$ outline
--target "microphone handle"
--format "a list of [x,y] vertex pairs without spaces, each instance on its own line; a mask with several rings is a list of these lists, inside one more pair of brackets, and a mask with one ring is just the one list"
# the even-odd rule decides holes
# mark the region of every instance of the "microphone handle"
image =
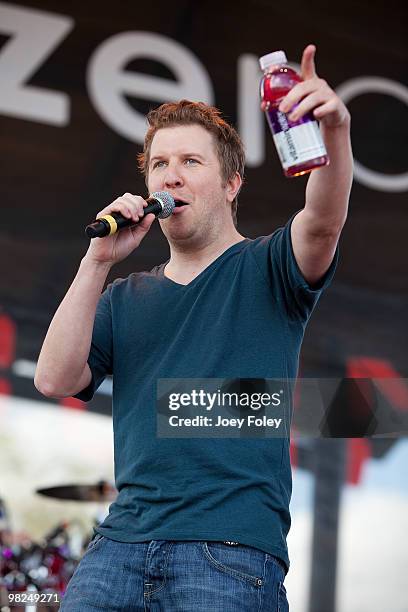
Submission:
[[135,225],[143,219],[149,213],[159,214],[162,210],[162,205],[156,200],[146,206],[143,211],[143,216],[137,223],[132,219],[125,218],[120,212],[113,212],[98,219],[86,227],[85,232],[88,238],[102,237],[113,234],[123,228]]

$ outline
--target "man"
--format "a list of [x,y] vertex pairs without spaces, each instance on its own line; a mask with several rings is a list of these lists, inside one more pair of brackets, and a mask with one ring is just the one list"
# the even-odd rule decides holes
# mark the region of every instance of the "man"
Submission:
[[[289,506],[291,483],[288,437],[259,439],[229,438],[158,438],[156,434],[156,384],[161,378],[295,378],[304,328],[321,292],[331,280],[336,262],[336,245],[346,218],[352,175],[349,113],[339,98],[315,73],[313,44],[303,50],[301,82],[281,102],[281,110],[288,113],[295,104],[297,117],[311,110],[319,120],[331,164],[309,175],[304,208],[283,227],[269,236],[248,240],[237,231],[234,221],[237,197],[242,184],[245,157],[239,136],[212,107],[187,101],[164,105],[149,114],[149,126],[140,160],[149,192],[165,191],[187,204],[159,223],[170,245],[170,260],[148,272],[114,280],[100,296],[110,267],[136,250],[155,218],[148,214],[138,225],[108,237],[92,240],[76,277],[52,320],[39,359],[34,384],[45,395],[58,398],[74,395],[88,402],[106,374],[113,374],[113,415],[116,483],[119,495],[95,536],[69,585],[62,611],[127,610],[275,611],[289,609],[283,583],[289,564],[285,539],[290,525]],[[97,217],[116,211],[137,221],[146,202],[139,196],[127,193],[99,212]]]

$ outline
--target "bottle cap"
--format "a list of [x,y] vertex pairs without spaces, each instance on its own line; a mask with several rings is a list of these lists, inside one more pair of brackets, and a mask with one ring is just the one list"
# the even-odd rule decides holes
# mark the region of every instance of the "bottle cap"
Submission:
[[285,52],[280,50],[265,55],[259,58],[260,67],[264,71],[269,67],[273,65],[286,64],[287,60]]

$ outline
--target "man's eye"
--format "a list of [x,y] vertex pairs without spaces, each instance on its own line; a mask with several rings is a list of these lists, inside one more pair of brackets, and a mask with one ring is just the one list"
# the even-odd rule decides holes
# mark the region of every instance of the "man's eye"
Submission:
[[185,160],[187,164],[188,163],[190,162],[197,163],[197,160],[193,158],[189,158]]
[[158,160],[160,161],[156,161],[153,165],[153,168],[159,167],[160,165],[166,163],[162,160]]

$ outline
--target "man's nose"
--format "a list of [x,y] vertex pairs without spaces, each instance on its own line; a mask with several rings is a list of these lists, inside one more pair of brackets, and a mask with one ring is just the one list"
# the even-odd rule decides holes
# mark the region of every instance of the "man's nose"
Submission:
[[168,188],[175,187],[182,185],[183,181],[182,176],[177,167],[170,164],[166,169],[163,176],[164,186]]

